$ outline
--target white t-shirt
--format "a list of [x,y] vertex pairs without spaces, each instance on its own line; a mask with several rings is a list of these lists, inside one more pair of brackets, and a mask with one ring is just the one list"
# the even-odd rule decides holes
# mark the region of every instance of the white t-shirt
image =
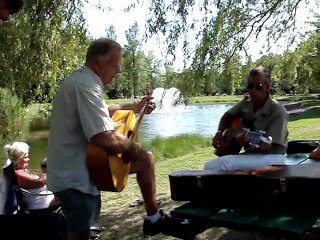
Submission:
[[50,130],[47,149],[47,183],[49,190],[55,192],[64,190],[70,188],[78,190],[82,192],[98,196],[99,192],[95,185],[91,183],[86,163],[86,146],[91,137],[101,132],[115,130],[114,121],[110,118],[108,108],[103,97],[103,85],[101,79],[89,68],[84,65],[81,69],[77,70],[68,77],[61,85],[57,93],[53,102],[52,115],[50,119]]
[[[27,189],[27,191],[32,192],[30,193],[29,193],[22,191],[23,199],[23,200],[26,205],[27,210],[31,210],[48,208],[52,200],[55,198],[52,192],[48,190],[46,185],[42,186],[44,187],[33,189]],[[35,193],[35,195],[31,194],[31,193]]]

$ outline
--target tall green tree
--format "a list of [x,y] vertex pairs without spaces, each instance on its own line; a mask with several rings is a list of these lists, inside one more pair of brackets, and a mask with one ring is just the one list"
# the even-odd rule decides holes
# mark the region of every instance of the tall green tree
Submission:
[[300,48],[297,51],[300,56],[301,56],[297,71],[297,79],[296,83],[299,88],[299,91],[304,92],[316,93],[320,93],[320,34],[320,16],[318,16],[318,21],[314,23],[317,29],[311,36],[308,40],[301,44]]
[[139,78],[138,73],[138,68],[139,60],[138,60],[141,47],[141,40],[139,36],[139,30],[137,22],[136,22],[131,26],[130,26],[128,30],[127,29],[125,33],[128,44],[125,47],[125,52],[126,56],[129,60],[130,64],[131,65],[127,66],[131,68],[127,69],[129,71],[129,75],[132,80],[133,98],[137,97],[138,93],[138,82]]
[[[64,0],[58,1],[38,1],[23,11],[17,14],[8,26],[0,28],[0,87],[4,89],[5,94],[0,94],[1,109],[12,110],[12,112],[22,112],[30,103],[37,102],[47,102],[51,101],[61,81],[74,69],[83,63],[84,56],[89,40],[85,26],[85,22],[80,3]],[[5,116],[1,115],[0,118],[6,118],[4,128],[7,132],[13,130],[8,127],[17,125],[9,123],[16,122],[16,117],[7,115]],[[13,98],[17,98],[18,105],[6,100],[7,94],[12,94]],[[2,136],[6,140],[13,140],[7,138],[10,134],[4,132]]]

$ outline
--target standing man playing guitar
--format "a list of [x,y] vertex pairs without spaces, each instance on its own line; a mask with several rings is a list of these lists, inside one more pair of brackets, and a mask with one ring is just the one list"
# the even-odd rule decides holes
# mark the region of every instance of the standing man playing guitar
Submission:
[[[204,170],[239,170],[260,168],[268,165],[281,164],[285,164],[288,132],[287,126],[288,122],[288,115],[285,109],[275,100],[271,98],[270,91],[271,82],[270,75],[266,69],[261,66],[250,71],[247,81],[247,90],[249,95],[226,112],[222,117],[219,124],[218,130],[212,140],[212,146],[216,149],[216,153],[219,157],[216,159],[206,162]],[[254,143],[251,142],[250,135],[261,140]],[[244,154],[238,154],[243,146],[245,150]],[[258,135],[264,131],[264,136]]]
[[90,180],[86,158],[86,147],[89,142],[105,148],[110,155],[121,154],[123,161],[130,162],[130,173],[135,173],[145,204],[146,216],[143,229],[145,235],[151,236],[163,231],[170,227],[176,227],[175,223],[180,224],[179,220],[171,218],[158,209],[156,197],[156,191],[154,161],[152,153],[142,149],[138,143],[134,142],[115,130],[115,126],[111,116],[116,110],[131,110],[138,114],[145,107],[147,113],[151,113],[156,106],[151,102],[152,96],[144,97],[139,103],[124,105],[116,105],[106,106],[103,95],[103,87],[111,83],[120,71],[122,56],[122,47],[115,41],[105,38],[93,40],[87,51],[85,65],[71,74],[61,85],[53,101],[52,114],[50,121],[50,133],[48,141],[47,158],[47,179],[48,187],[61,201],[68,228],[69,240],[88,240],[90,226],[100,213],[101,204],[100,193],[96,186]]

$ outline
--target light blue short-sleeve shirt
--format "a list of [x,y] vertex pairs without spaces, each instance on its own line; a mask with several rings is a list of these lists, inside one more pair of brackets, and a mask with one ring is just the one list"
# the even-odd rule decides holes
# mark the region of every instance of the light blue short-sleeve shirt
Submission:
[[54,192],[61,191],[70,188],[78,190],[82,192],[94,195],[100,194],[95,185],[91,183],[86,163],[86,146],[91,137],[102,132],[115,130],[114,121],[110,118],[108,108],[103,97],[103,87],[101,79],[88,67],[84,66],[81,69],[77,70],[68,77],[61,85],[53,101],[52,114],[50,120],[50,130],[47,149],[47,184],[49,189]]

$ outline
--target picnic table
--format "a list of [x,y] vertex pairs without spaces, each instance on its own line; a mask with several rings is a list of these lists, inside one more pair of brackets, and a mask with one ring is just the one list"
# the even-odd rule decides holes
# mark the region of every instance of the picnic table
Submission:
[[[314,141],[294,141],[289,144],[289,157],[293,158],[293,163],[289,165],[275,166],[269,166],[263,169],[210,173],[199,170],[181,170],[169,174],[171,193],[171,198],[176,201],[181,201],[181,205],[171,210],[171,216],[187,219],[190,224],[186,227],[165,234],[182,239],[195,239],[197,235],[212,227],[224,227],[240,231],[256,232],[272,236],[276,239],[296,240],[307,239],[320,239],[320,203],[320,161],[309,159],[302,161],[308,153],[320,142]],[[293,164],[297,162],[302,164]]]

